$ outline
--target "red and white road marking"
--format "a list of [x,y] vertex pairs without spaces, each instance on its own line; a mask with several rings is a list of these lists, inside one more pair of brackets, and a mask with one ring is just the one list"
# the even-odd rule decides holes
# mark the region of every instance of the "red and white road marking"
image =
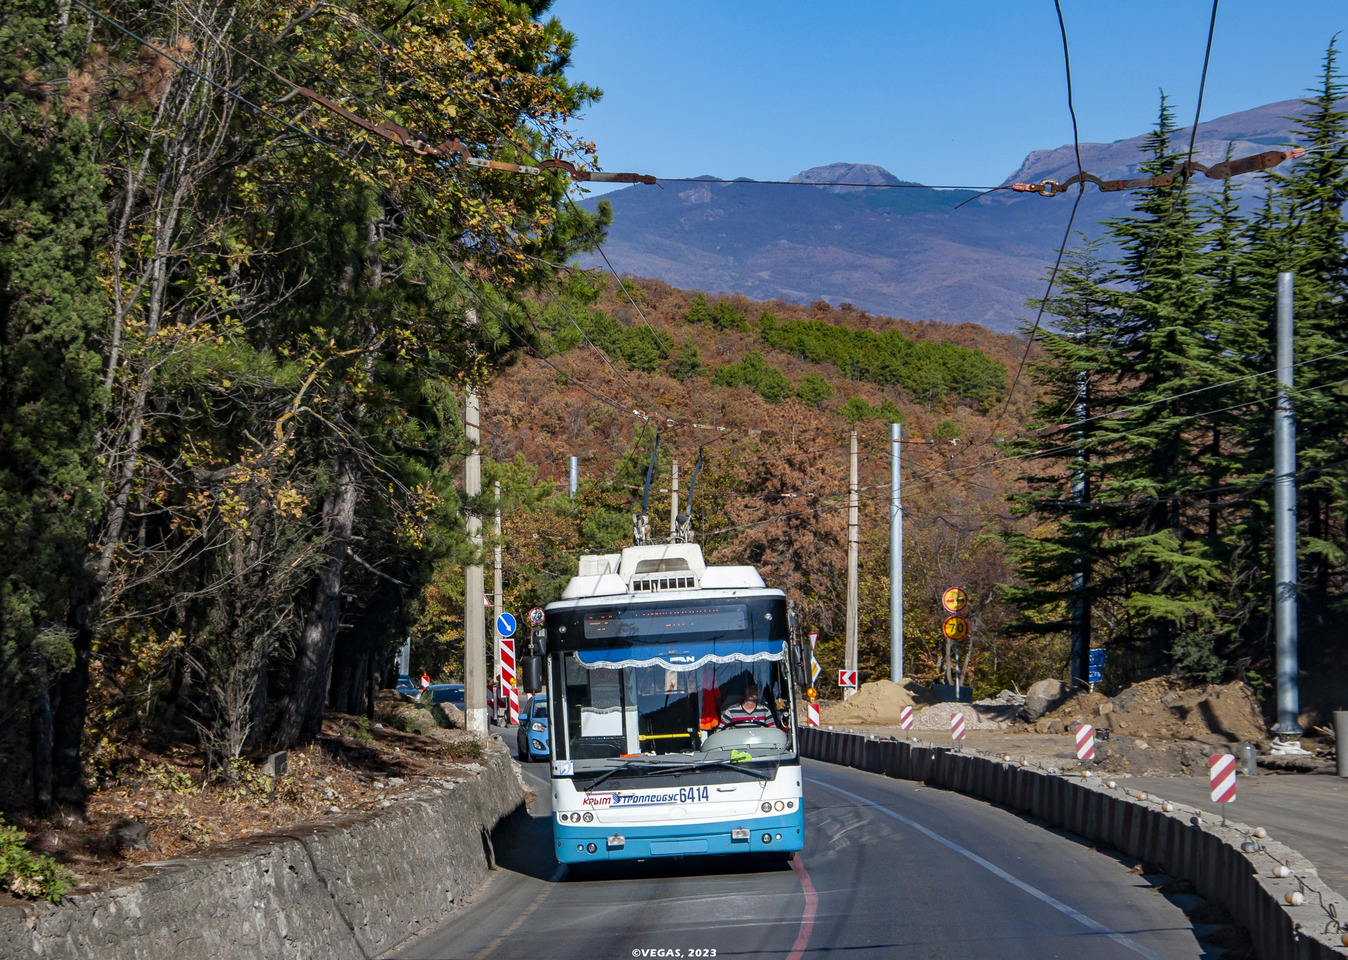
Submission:
[[965,719],[961,713],[952,713],[951,718],[951,727],[952,739],[957,741],[965,738]]
[[1233,802],[1236,797],[1236,758],[1230,754],[1222,754],[1210,756],[1211,798],[1213,802]]
[[903,706],[900,711],[900,721],[902,729],[907,730],[911,730],[913,726],[913,708],[910,706]]
[[807,949],[818,909],[818,896],[804,864],[802,850],[792,860],[792,868],[800,883],[804,895],[804,905],[797,937],[786,960],[802,960]]
[[1077,727],[1076,734],[1076,754],[1079,760],[1085,761],[1095,758],[1095,746],[1092,725],[1082,724]]

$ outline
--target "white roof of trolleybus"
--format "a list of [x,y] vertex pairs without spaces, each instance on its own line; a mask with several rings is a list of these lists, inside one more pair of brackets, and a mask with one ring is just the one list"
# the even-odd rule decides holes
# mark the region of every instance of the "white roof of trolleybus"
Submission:
[[[572,578],[562,593],[561,601],[570,601],[630,595],[635,599],[655,601],[713,590],[766,590],[766,585],[756,568],[745,565],[707,565],[697,544],[653,544],[626,548],[619,554],[585,555],[580,558],[578,575]],[[634,578],[647,584],[660,583],[637,591],[631,588]]]

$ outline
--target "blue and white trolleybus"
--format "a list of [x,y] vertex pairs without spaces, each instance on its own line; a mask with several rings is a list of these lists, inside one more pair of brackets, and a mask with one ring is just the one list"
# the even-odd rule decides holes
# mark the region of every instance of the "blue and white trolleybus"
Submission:
[[[556,859],[569,864],[658,857],[755,852],[789,858],[803,843],[802,780],[797,748],[787,604],[782,591],[768,588],[754,567],[707,565],[697,544],[673,543],[627,547],[621,553],[585,556],[559,601],[546,606],[545,680],[549,691],[553,823]],[[741,703],[750,687],[757,687],[760,705],[751,712]]]

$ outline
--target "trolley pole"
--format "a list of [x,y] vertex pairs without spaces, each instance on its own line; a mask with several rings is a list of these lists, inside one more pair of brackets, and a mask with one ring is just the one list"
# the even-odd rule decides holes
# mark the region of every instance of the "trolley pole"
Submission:
[[671,493],[670,516],[670,533],[671,539],[677,534],[678,528],[677,516],[678,512],[678,489],[679,465],[676,458],[671,465]]
[[1281,271],[1277,278],[1276,357],[1277,396],[1274,423],[1275,614],[1278,718],[1272,729],[1278,735],[1297,736],[1303,731],[1299,725],[1297,593],[1296,548],[1297,544],[1295,423],[1290,396],[1293,380],[1293,274]]
[[[855,672],[858,668],[858,481],[858,445],[856,429],[852,429],[850,443],[847,574],[846,629],[845,669]],[[844,700],[849,699],[856,692],[854,688],[843,687]]]

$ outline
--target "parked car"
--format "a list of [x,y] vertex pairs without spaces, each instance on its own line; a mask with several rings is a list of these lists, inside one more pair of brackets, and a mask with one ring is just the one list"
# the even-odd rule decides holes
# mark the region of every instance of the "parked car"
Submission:
[[[433,704],[449,704],[461,711],[465,711],[465,685],[460,683],[431,684],[420,695],[422,702]],[[496,718],[490,706],[491,698],[488,691],[486,701],[488,705],[488,724],[496,724]]]
[[421,695],[428,702],[432,704],[450,704],[463,711],[465,704],[465,684],[430,684]]
[[405,674],[400,674],[394,689],[399,693],[409,696],[415,697],[419,694],[419,689],[410,676]]
[[549,725],[546,694],[536,694],[529,698],[525,709],[521,714],[517,735],[518,756],[521,762],[528,762],[534,760],[546,760],[550,757]]

